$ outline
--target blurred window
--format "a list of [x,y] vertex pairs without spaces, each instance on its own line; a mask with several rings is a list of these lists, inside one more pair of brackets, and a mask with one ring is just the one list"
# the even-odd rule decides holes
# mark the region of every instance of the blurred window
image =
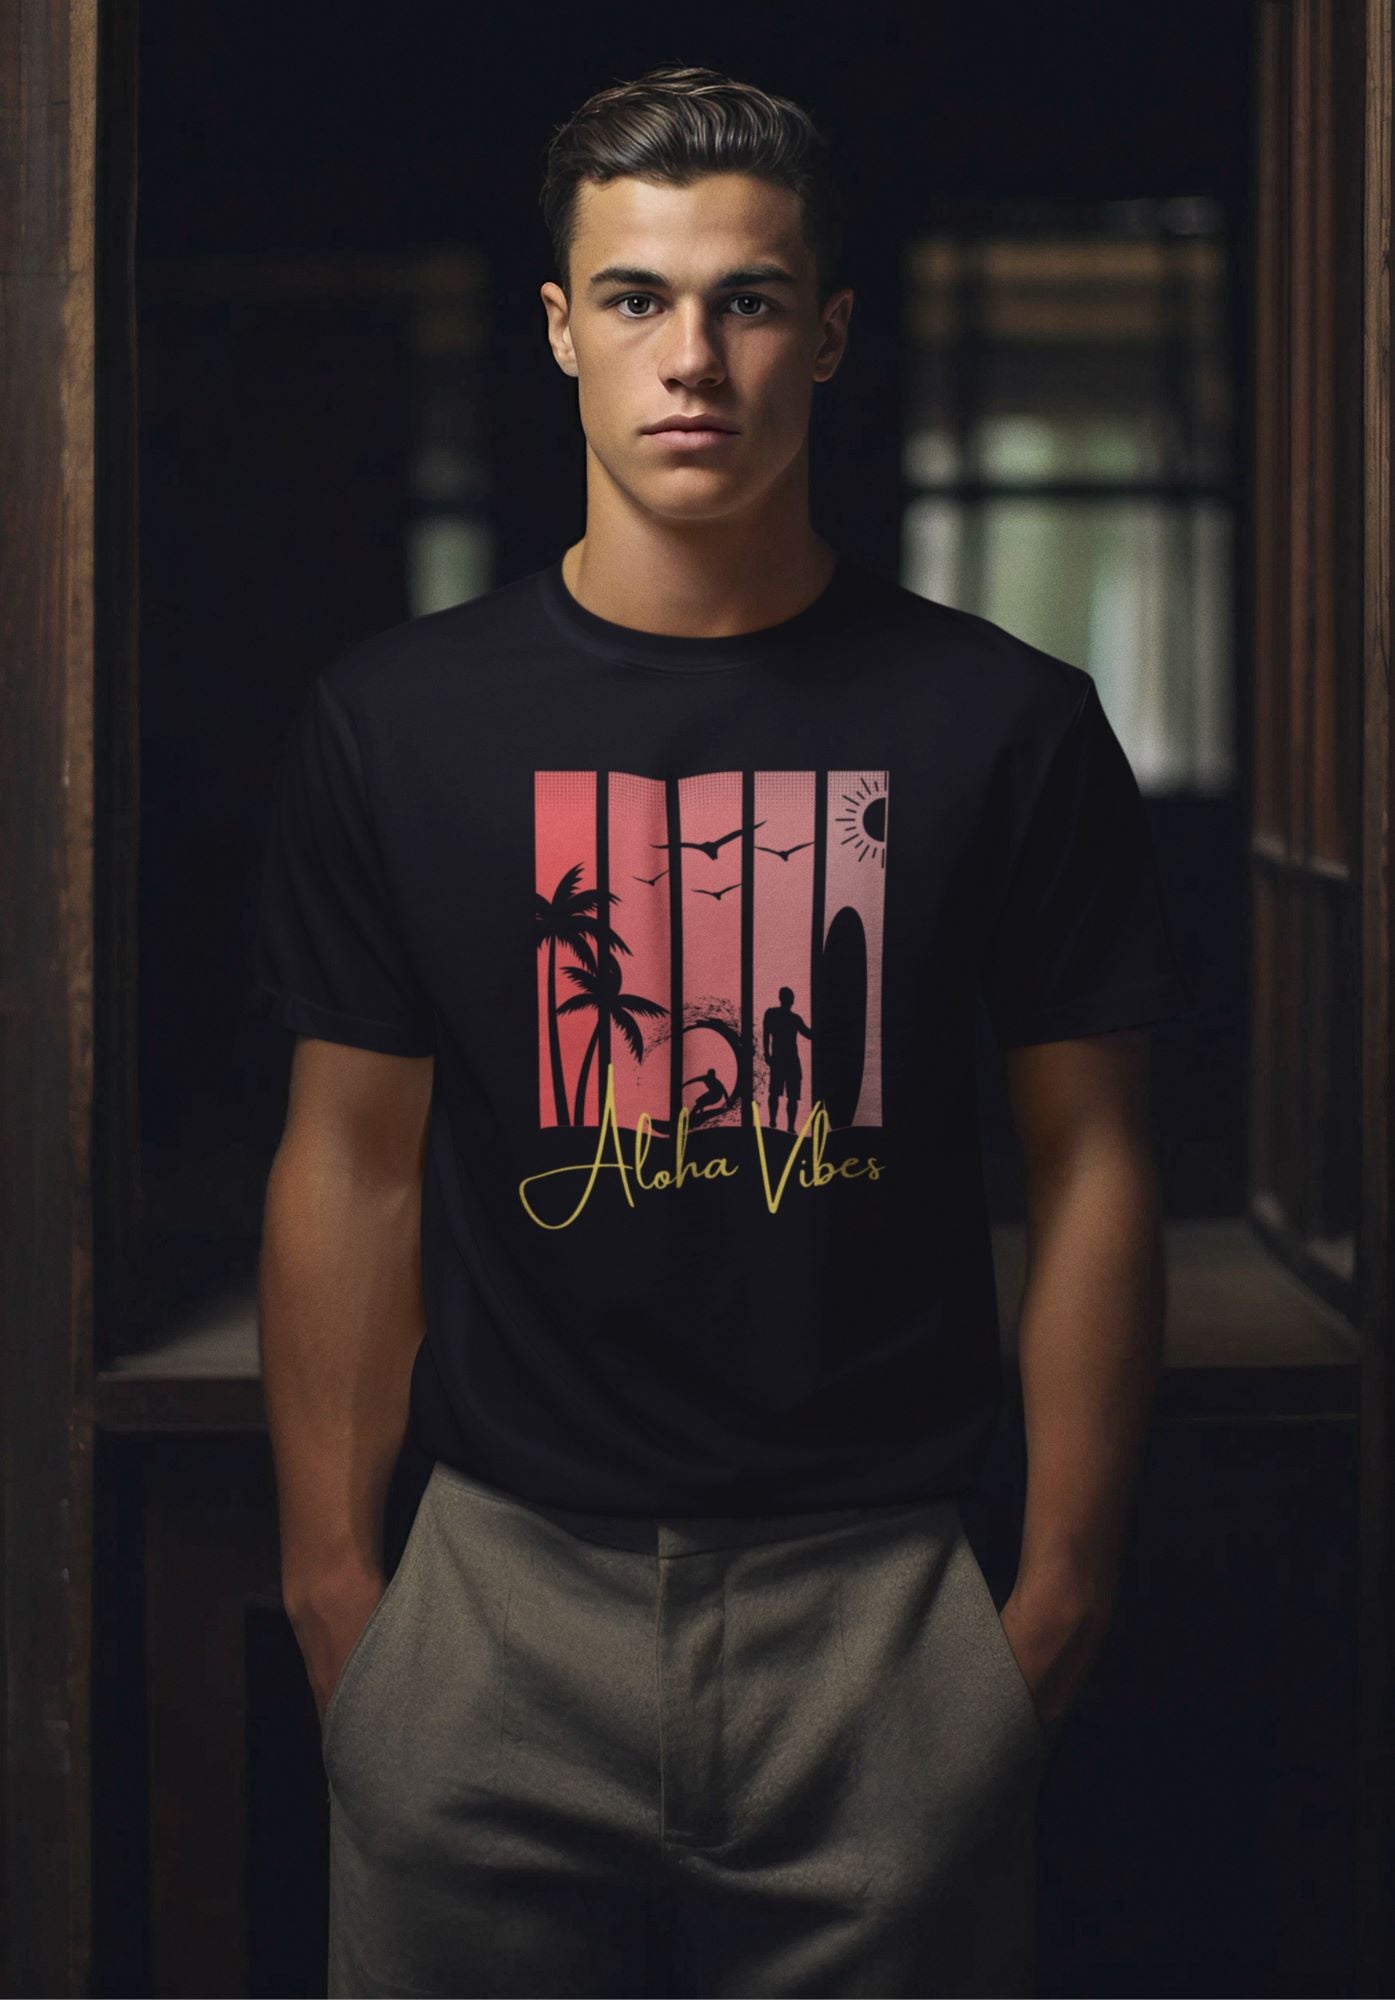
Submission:
[[1192,199],[1109,207],[1092,218],[982,214],[920,237],[908,250],[908,381],[902,581],[924,595],[979,614],[1091,673],[1144,792],[1227,792],[1235,782],[1232,653],[1232,403],[1227,316],[1228,253],[1217,205]]

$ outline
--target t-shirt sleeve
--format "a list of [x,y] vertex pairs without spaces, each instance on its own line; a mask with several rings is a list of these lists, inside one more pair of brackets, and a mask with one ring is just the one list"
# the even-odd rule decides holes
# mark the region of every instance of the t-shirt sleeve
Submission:
[[1077,1037],[1149,1023],[1191,1011],[1197,1000],[1178,956],[1162,891],[1143,799],[1130,765],[1091,680],[1065,734],[1053,755],[1018,846],[986,954],[981,987],[997,1040],[1002,1047]]
[[319,675],[303,700],[285,740],[278,789],[266,832],[252,952],[251,1003],[254,1012],[304,1035],[391,1054],[429,1056],[435,1047],[433,1014],[409,960],[387,884],[365,783],[359,745],[350,716]]

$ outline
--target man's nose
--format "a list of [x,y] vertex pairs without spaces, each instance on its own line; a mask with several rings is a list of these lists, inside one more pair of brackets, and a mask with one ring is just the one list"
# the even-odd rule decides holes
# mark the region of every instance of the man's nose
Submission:
[[700,304],[688,308],[675,308],[670,344],[666,356],[666,372],[670,377],[686,379],[698,375],[707,380],[722,373],[722,358],[719,344],[714,335],[705,310]]

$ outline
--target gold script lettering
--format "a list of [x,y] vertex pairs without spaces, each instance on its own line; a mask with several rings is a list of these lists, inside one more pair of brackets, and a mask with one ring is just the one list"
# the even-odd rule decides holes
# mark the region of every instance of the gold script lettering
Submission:
[[[530,1217],[543,1229],[560,1229],[570,1226],[582,1212],[602,1171],[618,1171],[626,1202],[635,1207],[630,1173],[641,1191],[663,1191],[682,1187],[688,1178],[715,1180],[735,1176],[739,1166],[720,1154],[703,1163],[685,1157],[691,1112],[683,1105],[676,1123],[674,1169],[656,1168],[646,1180],[644,1167],[654,1138],[650,1114],[641,1112],[635,1128],[633,1166],[627,1166],[615,1109],[613,1065],[607,1065],[605,1096],[593,1159],[527,1176],[519,1183],[518,1194]],[[824,1103],[818,1099],[806,1115],[776,1183],[772,1188],[759,1106],[751,1102],[756,1148],[768,1212],[776,1213],[807,1141],[810,1158],[799,1166],[799,1184],[807,1188],[825,1187],[840,1179],[879,1178],[884,1168],[873,1156],[862,1163],[852,1156],[836,1164],[823,1158],[830,1125]],[[534,1208],[527,1192],[535,1182],[578,1173],[587,1178],[573,1211],[557,1223],[545,1220]]]

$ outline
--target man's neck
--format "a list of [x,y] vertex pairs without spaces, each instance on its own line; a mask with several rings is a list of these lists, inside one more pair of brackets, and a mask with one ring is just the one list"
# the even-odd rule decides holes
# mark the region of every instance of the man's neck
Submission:
[[810,529],[785,552],[752,536],[741,550],[703,550],[691,544],[669,542],[657,548],[636,546],[630,537],[597,536],[590,531],[565,551],[562,561],[563,582],[583,609],[616,624],[651,633],[717,639],[776,625],[802,611],[824,591],[838,561],[837,552]]

